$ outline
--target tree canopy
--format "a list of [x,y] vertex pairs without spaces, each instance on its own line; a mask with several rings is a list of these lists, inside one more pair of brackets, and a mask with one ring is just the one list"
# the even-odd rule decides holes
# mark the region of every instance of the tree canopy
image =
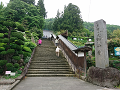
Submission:
[[80,10],[78,6],[74,5],[72,3],[68,3],[70,4],[66,7],[65,5],[64,9],[64,13],[62,12],[61,14],[58,9],[57,14],[55,20],[53,24],[53,29],[56,31],[63,30],[67,30],[71,33],[75,31],[77,31],[81,32],[83,28],[83,20],[82,19]]

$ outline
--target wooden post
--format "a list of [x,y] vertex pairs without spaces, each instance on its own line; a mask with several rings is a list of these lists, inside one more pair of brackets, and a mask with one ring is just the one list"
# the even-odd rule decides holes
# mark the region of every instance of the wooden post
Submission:
[[86,74],[87,68],[86,70],[87,66],[86,57],[86,50],[84,53],[84,67],[85,71],[84,75],[86,78]]

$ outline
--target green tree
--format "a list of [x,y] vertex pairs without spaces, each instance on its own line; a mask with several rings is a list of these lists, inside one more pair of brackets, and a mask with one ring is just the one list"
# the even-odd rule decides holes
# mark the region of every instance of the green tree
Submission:
[[41,17],[42,15],[45,19],[47,13],[46,12],[44,5],[44,0],[39,0],[37,4],[37,8],[39,9],[40,15]]
[[120,38],[120,29],[115,30],[113,31],[113,35],[117,37],[115,38]]
[[[26,3],[31,5],[31,4],[35,5],[35,0],[20,0],[25,2],[26,2]],[[13,1],[15,0],[11,0],[9,1]]]
[[65,5],[64,9],[64,13],[62,12],[61,14],[58,9],[57,14],[57,15],[53,25],[54,28],[53,29],[58,31],[61,30],[67,30],[71,33],[76,31],[77,30],[76,34],[77,32],[81,32],[83,28],[83,22],[80,12],[81,14],[79,7],[75,5],[72,4],[72,3],[68,3],[70,4],[66,7]]
[[4,6],[2,2],[0,4],[0,20],[5,20],[4,16],[3,13],[4,15],[3,9],[4,11]]
[[[24,24],[22,25],[24,25],[26,29],[31,29],[32,27],[36,27],[40,29],[43,29],[44,25],[44,19],[41,15],[40,17],[40,13],[36,6],[35,6],[31,4],[31,5],[19,0],[12,0],[14,1],[10,1],[10,2],[7,6],[4,11],[5,12],[4,15],[6,16],[7,20],[13,20],[15,22],[19,22]],[[26,21],[27,22],[25,26],[25,24],[24,22]],[[27,28],[26,26],[27,25]]]

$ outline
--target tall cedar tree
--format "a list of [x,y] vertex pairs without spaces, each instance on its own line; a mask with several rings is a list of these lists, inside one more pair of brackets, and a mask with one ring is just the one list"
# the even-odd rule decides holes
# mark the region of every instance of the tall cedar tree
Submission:
[[[67,7],[65,5],[64,9],[64,13],[62,13],[60,14],[58,10],[57,15],[55,21],[53,25],[55,25],[53,27],[55,31],[63,30],[67,30],[71,33],[75,31],[80,32],[82,31],[83,27],[83,22],[82,18],[80,14],[81,13],[79,7],[75,5],[74,6],[71,2]],[[55,30],[56,29],[58,30]]]
[[44,0],[39,0],[37,4],[37,5],[38,10],[39,8],[40,16],[43,16],[45,20],[46,15],[46,11],[44,5]]

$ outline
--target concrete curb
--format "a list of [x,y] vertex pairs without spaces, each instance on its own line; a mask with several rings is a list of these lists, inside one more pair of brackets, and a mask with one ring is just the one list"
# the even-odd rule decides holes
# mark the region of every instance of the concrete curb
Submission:
[[20,80],[15,81],[12,85],[11,84],[8,88],[8,89],[5,90],[12,90],[19,82],[20,84]]

